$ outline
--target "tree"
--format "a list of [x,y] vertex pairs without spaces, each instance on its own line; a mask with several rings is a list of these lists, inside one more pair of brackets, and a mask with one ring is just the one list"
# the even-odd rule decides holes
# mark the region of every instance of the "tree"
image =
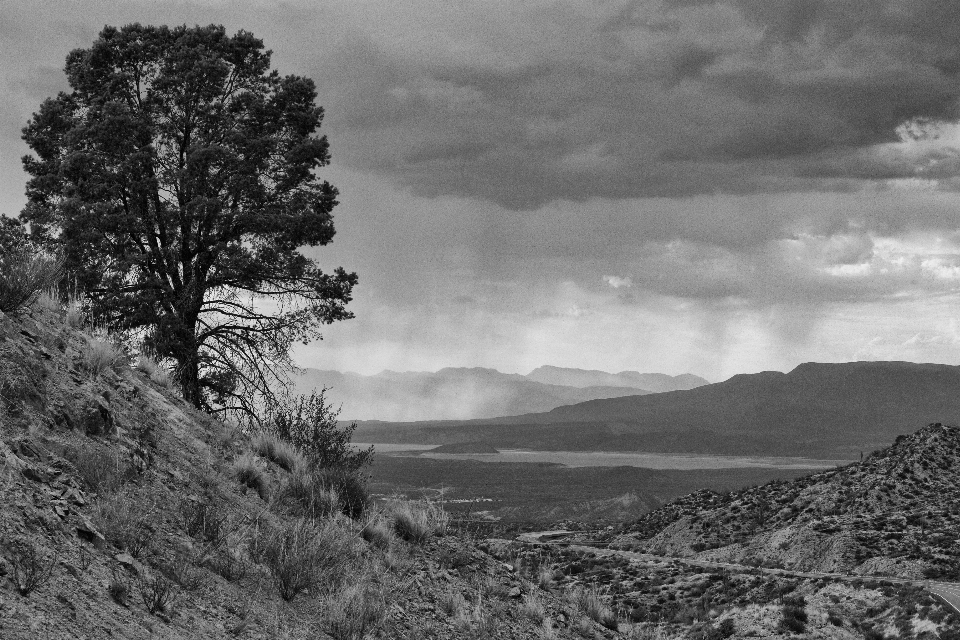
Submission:
[[334,237],[332,211],[337,203],[337,190],[315,173],[329,162],[328,141],[316,134],[323,116],[312,80],[270,70],[270,52],[248,31],[229,36],[222,26],[168,28],[134,24],[121,28],[105,27],[92,47],[70,52],[65,69],[71,89],[45,101],[22,132],[36,156],[25,156],[28,203],[21,215],[35,236],[63,251],[69,273],[89,301],[90,313],[115,331],[139,338],[156,357],[171,363],[186,400],[210,411],[251,410],[251,398],[269,395],[290,368],[289,348],[296,342],[320,339],[320,326],[352,317],[345,308],[358,277],[340,268],[325,274],[299,249],[327,245]]

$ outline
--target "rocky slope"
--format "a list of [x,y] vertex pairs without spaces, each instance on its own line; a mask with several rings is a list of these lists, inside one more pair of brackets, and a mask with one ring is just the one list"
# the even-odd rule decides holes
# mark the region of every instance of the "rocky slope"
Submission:
[[725,495],[701,490],[648,514],[624,528],[616,541],[619,546],[660,554],[817,571],[960,579],[960,547],[957,543],[957,532],[960,527],[960,429],[935,422],[852,465],[789,481],[777,481]]
[[71,326],[59,304],[47,299],[17,318],[0,315],[0,635],[5,639],[199,638],[361,638],[366,631],[387,638],[579,637],[581,633],[614,635],[557,592],[545,591],[464,538],[443,532],[440,516],[420,539],[400,536],[400,504],[376,506],[354,520],[335,510],[304,516],[285,501],[297,477],[274,458],[253,452],[248,437],[188,407],[164,381],[163,373],[146,365],[136,369],[111,345]]

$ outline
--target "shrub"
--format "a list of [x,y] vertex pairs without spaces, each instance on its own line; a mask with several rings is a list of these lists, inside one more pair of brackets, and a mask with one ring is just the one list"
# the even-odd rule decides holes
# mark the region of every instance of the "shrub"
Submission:
[[0,221],[0,312],[14,314],[31,305],[43,291],[53,288],[59,282],[63,269],[63,261],[45,254],[30,243],[29,239],[15,221],[3,217]]
[[310,459],[311,464],[318,468],[338,468],[355,473],[372,462],[373,447],[360,451],[353,448],[350,443],[356,424],[341,428],[338,424],[339,409],[335,410],[326,401],[326,388],[318,394],[313,393],[309,396],[285,397],[278,401],[269,409],[265,422],[267,430],[281,440],[292,444]]
[[324,630],[335,640],[363,640],[371,632],[380,627],[386,616],[386,603],[382,593],[368,585],[353,585],[327,600],[323,620]]
[[269,482],[263,470],[252,453],[248,452],[242,455],[235,460],[232,466],[232,470],[233,474],[240,483],[249,488],[256,490],[261,499],[267,500],[269,496]]
[[614,612],[604,604],[595,590],[591,589],[577,589],[571,594],[571,598],[579,610],[590,619],[611,630],[616,630],[618,626],[617,618]]
[[378,549],[387,550],[392,546],[394,539],[394,533],[389,524],[384,518],[377,516],[368,521],[361,530],[361,537],[372,546]]
[[197,502],[186,500],[181,504],[180,511],[183,528],[190,536],[201,541],[206,547],[201,557],[222,547],[226,542],[229,535],[235,531],[237,527],[229,511],[207,500]]
[[293,444],[281,440],[274,435],[265,433],[255,435],[251,441],[251,449],[259,455],[273,462],[287,471],[292,472],[304,466],[304,459]]
[[300,472],[289,476],[280,488],[278,499],[279,503],[286,506],[290,511],[300,516],[316,519],[328,517],[340,509],[340,498],[335,490],[324,486],[310,473]]
[[168,613],[172,609],[177,597],[177,591],[175,583],[169,578],[161,573],[140,576],[137,581],[138,592],[145,607],[150,614]]
[[147,507],[130,492],[120,492],[95,506],[93,515],[95,523],[108,541],[129,553],[134,557],[138,557],[153,543],[154,531],[150,522],[152,509]]
[[445,532],[448,521],[448,516],[442,507],[426,500],[418,502],[408,501],[395,501],[391,507],[391,512],[394,523],[394,531],[401,539],[418,544],[425,542],[432,535]]
[[17,590],[21,595],[26,596],[49,581],[53,574],[58,558],[54,555],[47,555],[43,553],[33,544],[25,540],[16,540],[8,545],[10,550],[9,560],[12,571],[12,580]]
[[69,448],[65,453],[65,457],[73,464],[79,476],[89,490],[96,492],[112,492],[124,484],[136,478],[138,474],[136,466],[131,461],[122,459],[119,452],[112,452],[90,445]]
[[370,504],[370,496],[363,478],[355,471],[342,467],[320,469],[314,472],[315,482],[321,486],[336,492],[341,512],[351,518],[356,519],[360,518]]
[[108,592],[112,599],[118,604],[125,607],[127,606],[130,593],[130,587],[129,583],[123,575],[121,571],[119,571],[114,567],[112,571],[111,579],[108,585]]
[[300,519],[277,531],[265,531],[261,533],[262,538],[258,541],[256,554],[263,560],[269,570],[280,595],[285,601],[290,601],[300,593],[313,587],[324,578],[331,582],[337,580],[350,556],[350,542],[348,537],[331,522],[327,522],[320,528],[307,519]]
[[71,328],[78,329],[84,325],[86,319],[80,301],[75,298],[71,298],[67,301],[64,319],[64,323]]
[[160,386],[169,389],[175,386],[173,381],[167,370],[159,365],[155,360],[145,355],[141,354],[137,359],[135,367],[147,376],[151,381]]
[[125,357],[115,345],[108,341],[96,339],[88,339],[87,347],[83,355],[83,360],[85,368],[94,376],[98,376],[108,369],[115,369],[125,362]]
[[808,618],[806,611],[806,600],[801,596],[791,598],[785,598],[782,610],[782,619],[779,626],[783,630],[795,633],[801,633],[805,632]]
[[442,611],[451,618],[456,618],[462,615],[466,607],[466,600],[460,592],[451,589],[441,594],[439,604]]
[[539,597],[534,593],[527,593],[524,597],[521,603],[520,608],[523,615],[541,625],[545,618],[546,612],[545,606]]

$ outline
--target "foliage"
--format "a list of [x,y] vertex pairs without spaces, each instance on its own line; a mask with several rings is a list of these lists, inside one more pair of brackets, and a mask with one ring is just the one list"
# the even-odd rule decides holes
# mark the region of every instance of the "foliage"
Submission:
[[336,581],[350,556],[349,539],[329,520],[319,527],[310,520],[300,519],[288,524],[278,531],[265,530],[257,543],[258,551],[254,554],[266,564],[281,597],[289,602],[303,591],[313,588],[322,580]]
[[355,450],[350,443],[357,424],[340,427],[337,419],[341,410],[333,408],[326,398],[326,388],[317,393],[312,393],[308,396],[282,397],[269,408],[265,422],[266,429],[281,440],[292,444],[307,456],[313,466],[324,468],[339,468],[353,473],[372,463],[373,447],[363,450]]
[[369,633],[382,625],[387,613],[386,600],[381,592],[369,585],[356,584],[338,592],[325,603],[323,621],[324,630],[335,640],[363,640]]
[[35,154],[24,158],[28,203],[20,217],[44,243],[63,251],[68,271],[89,303],[92,317],[102,318],[110,330],[141,337],[149,351],[162,362],[173,362],[177,380],[188,402],[212,411],[250,411],[257,398],[268,397],[290,367],[289,348],[296,342],[320,338],[320,326],[353,316],[345,309],[358,278],[340,268],[326,274],[298,249],[331,243],[337,191],[314,171],[330,162],[327,139],[316,135],[323,116],[310,78],[282,75],[270,69],[270,55],[261,41],[243,30],[230,37],[222,26],[158,27],[133,24],[121,28],[105,27],[91,47],[70,52],[64,68],[71,90],[45,100],[24,129],[24,139]]
[[0,312],[12,314],[30,306],[44,291],[55,287],[60,279],[63,269],[63,261],[48,255],[34,246],[18,224],[13,220],[0,216]]
[[47,556],[33,544],[25,540],[17,540],[9,545],[11,554],[9,559],[12,570],[12,577],[15,587],[21,595],[26,596],[49,581],[52,576],[58,560],[56,556]]
[[432,535],[445,533],[448,520],[448,515],[440,506],[425,500],[420,502],[406,501],[397,501],[390,507],[394,523],[394,531],[401,539],[418,544],[422,544]]
[[283,441],[273,434],[261,433],[254,436],[251,440],[251,449],[259,455],[273,462],[287,471],[292,472],[303,466],[304,460],[294,445]]

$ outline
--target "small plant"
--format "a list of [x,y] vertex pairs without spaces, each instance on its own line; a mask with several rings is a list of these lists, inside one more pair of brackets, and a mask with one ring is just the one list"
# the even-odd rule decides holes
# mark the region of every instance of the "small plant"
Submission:
[[141,600],[149,613],[154,615],[170,613],[178,595],[175,583],[169,578],[161,573],[157,573],[153,575],[142,575],[137,581],[138,590]]
[[88,340],[87,347],[83,355],[83,360],[85,368],[95,377],[100,375],[108,369],[115,369],[125,362],[125,358],[116,346],[108,341],[93,338]]
[[138,474],[136,467],[128,460],[122,460],[118,452],[110,452],[93,445],[83,445],[67,450],[66,457],[75,467],[78,474],[88,489],[95,492],[110,492],[116,490],[122,485],[136,478]]
[[54,287],[60,279],[63,268],[63,261],[45,254],[33,246],[17,222],[7,219],[0,220],[0,312],[14,314],[32,305],[43,292]]
[[791,598],[784,598],[782,610],[782,618],[779,625],[782,630],[794,633],[801,633],[805,632],[808,619],[806,611],[806,599],[802,596],[796,596]]
[[335,640],[363,640],[368,634],[380,627],[386,616],[386,603],[382,594],[368,585],[352,585],[327,601],[323,618],[324,630]]
[[375,548],[388,551],[391,547],[395,538],[393,531],[388,522],[382,517],[378,515],[366,523],[361,531],[361,537]]
[[340,497],[335,489],[323,485],[313,474],[305,472],[298,472],[290,475],[283,484],[279,493],[278,502],[287,506],[288,509],[297,515],[316,519],[325,518],[340,510]]
[[96,505],[94,511],[94,521],[108,541],[129,553],[134,557],[138,557],[153,543],[154,533],[151,523],[151,508],[146,509],[130,492],[120,492],[101,503]]
[[86,319],[79,300],[75,298],[70,298],[67,302],[64,317],[64,322],[69,328],[79,329],[84,325]]
[[168,371],[162,367],[153,359],[145,355],[141,354],[137,359],[135,367],[147,376],[154,383],[162,387],[170,389],[175,386],[173,381]]
[[130,593],[130,584],[124,575],[115,566],[112,570],[111,579],[108,585],[108,593],[115,602],[120,605],[126,607],[128,604]]
[[47,555],[43,553],[33,544],[25,540],[18,540],[9,544],[10,554],[9,560],[12,570],[12,579],[17,590],[21,595],[26,596],[48,582],[52,576],[58,559],[55,555]]
[[452,618],[456,618],[461,616],[466,608],[466,601],[461,593],[451,589],[442,594],[439,603],[441,610],[447,615]]
[[337,581],[344,566],[351,556],[349,538],[332,523],[328,521],[321,527],[306,519],[300,519],[277,531],[265,531],[261,533],[262,539],[256,544],[257,554],[268,567],[280,595],[284,600],[289,601],[305,590],[311,589],[324,579],[329,582]]
[[575,589],[571,595],[571,598],[581,612],[590,619],[611,630],[616,630],[618,626],[616,614],[608,607],[603,603],[598,593],[592,589]]
[[541,599],[534,593],[527,593],[524,597],[520,605],[521,613],[525,616],[538,624],[542,624],[546,615],[546,609]]
[[180,506],[180,512],[183,528],[187,534],[203,543],[205,548],[203,556],[220,548],[226,543],[229,535],[236,531],[237,527],[229,511],[214,504],[210,500],[196,502],[186,499]]
[[391,506],[391,511],[394,522],[394,531],[401,539],[418,544],[422,544],[432,535],[445,533],[449,518],[448,514],[437,504],[425,500],[420,502],[406,501],[397,501]]
[[269,496],[269,482],[262,468],[252,453],[246,452],[235,460],[232,466],[233,476],[243,485],[249,488],[256,490],[261,499],[267,500]]
[[293,472],[304,467],[306,461],[293,444],[280,440],[277,436],[267,433],[259,433],[251,441],[251,449],[259,455],[273,462],[288,472]]

